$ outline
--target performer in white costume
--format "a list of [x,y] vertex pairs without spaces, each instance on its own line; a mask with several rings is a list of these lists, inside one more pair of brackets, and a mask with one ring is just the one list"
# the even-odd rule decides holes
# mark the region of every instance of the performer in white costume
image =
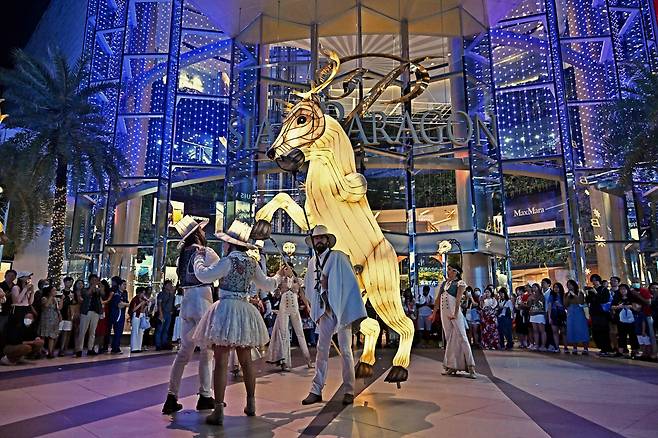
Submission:
[[[211,282],[202,281],[195,275],[193,263],[196,256],[202,254],[206,263],[211,264],[216,262],[220,259],[213,250],[205,247],[207,243],[203,229],[208,222],[197,223],[191,216],[185,216],[174,226],[182,238],[177,271],[180,286],[184,289],[184,294],[180,309],[181,327],[181,343],[171,370],[167,399],[161,413],[168,415],[180,410],[184,407],[177,401],[181,380],[185,367],[191,359],[197,344],[191,339],[197,325],[212,303]],[[211,370],[212,352],[209,348],[201,348],[201,353],[199,361],[199,377],[200,381],[199,396],[196,408],[200,410],[213,409]]]
[[278,279],[268,278],[254,259],[245,252],[256,247],[248,242],[252,227],[235,220],[226,233],[217,233],[216,237],[224,241],[223,253],[227,255],[216,263],[208,264],[203,256],[197,255],[194,260],[194,272],[199,279],[206,282],[219,281],[219,300],[208,310],[199,323],[193,337],[194,341],[204,347],[213,347],[215,355],[214,384],[215,394],[215,410],[206,419],[207,424],[222,425],[223,421],[224,398],[227,381],[228,360],[231,350],[235,349],[243,372],[247,398],[245,414],[249,416],[255,416],[255,374],[253,369],[251,353],[253,348],[261,347],[270,340],[263,319],[256,308],[248,300],[253,291],[252,283],[258,288],[270,291],[278,287]]
[[352,350],[352,323],[361,321],[367,316],[360,289],[349,258],[344,252],[330,249],[336,244],[336,237],[328,232],[324,225],[318,225],[313,229],[312,236],[306,237],[306,243],[314,248],[314,256],[309,260],[305,283],[305,287],[311,306],[311,317],[316,322],[319,335],[317,344],[316,371],[309,395],[301,402],[304,406],[322,401],[322,391],[326,380],[329,352],[333,333],[337,334],[342,363],[343,393],[343,405],[353,404],[355,379],[354,360]]
[[[462,268],[454,264],[449,264],[447,271],[447,280],[440,285],[440,317],[445,335],[445,341],[444,370],[442,374],[447,375],[457,375],[458,370],[468,372],[467,377],[475,378],[475,364],[469,341],[467,336],[465,319],[462,313],[460,304],[467,285],[461,278]],[[439,310],[435,309],[432,319],[438,318],[436,314]]]
[[282,290],[280,305],[276,320],[271,337],[267,355],[267,362],[279,365],[284,369],[288,370],[292,367],[291,356],[291,339],[289,325],[291,324],[296,335],[300,348],[309,368],[313,367],[310,355],[304,335],[298,300],[299,300],[300,282],[289,265],[284,263],[283,268],[283,275],[280,280],[280,290]]

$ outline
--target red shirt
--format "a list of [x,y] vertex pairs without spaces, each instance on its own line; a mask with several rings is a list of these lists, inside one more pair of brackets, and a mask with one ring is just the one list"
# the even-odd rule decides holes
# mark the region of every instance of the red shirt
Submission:
[[639,290],[639,294],[644,300],[648,300],[649,304],[642,303],[642,310],[645,316],[652,316],[652,310],[650,304],[652,297],[652,295],[649,289],[645,288],[640,288]]

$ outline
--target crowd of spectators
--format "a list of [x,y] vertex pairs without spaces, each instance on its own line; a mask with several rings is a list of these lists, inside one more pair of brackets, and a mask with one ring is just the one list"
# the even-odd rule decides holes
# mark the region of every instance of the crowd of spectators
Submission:
[[[180,339],[181,320],[178,315],[184,291],[175,287],[171,280],[165,280],[157,294],[148,286],[136,286],[133,298],[129,300],[126,281],[118,277],[105,280],[92,273],[85,281],[66,276],[61,283],[41,279],[34,286],[31,273],[7,270],[0,286],[0,364],[11,365],[45,357],[72,355],[122,354],[122,336],[126,330],[130,331],[130,353],[139,353],[152,347],[156,350],[172,350]],[[607,281],[595,274],[590,277],[590,284],[582,288],[575,280],[568,280],[565,285],[546,278],[540,282],[517,287],[511,294],[505,287],[468,287],[461,305],[472,347],[491,350],[527,349],[531,351],[588,355],[590,343],[598,347],[600,356],[656,361],[656,323],[658,319],[658,283],[651,283],[647,289],[637,283],[625,284],[615,275]],[[416,326],[415,347],[425,348],[441,345],[442,333],[439,317],[433,317],[436,298],[429,286],[423,286],[417,295],[407,288],[402,294],[403,309]],[[265,295],[254,294],[250,302],[258,309],[270,331],[274,325],[284,290],[280,288]],[[317,340],[308,302],[302,289],[298,295],[300,312],[307,346],[314,346]],[[395,346],[398,336],[380,321],[382,329],[378,343],[384,346]],[[373,308],[366,306],[370,317],[378,318]]]
[[[652,283],[647,287],[641,287],[640,283],[624,284],[616,275],[605,281],[597,274],[590,276],[590,284],[582,288],[575,280],[568,280],[565,285],[546,278],[540,282],[517,287],[511,294],[505,287],[496,288],[488,284],[484,289],[468,287],[461,305],[467,324],[467,333],[473,347],[489,350],[511,350],[515,348],[541,352],[588,355],[590,342],[598,348],[600,356],[657,361],[656,326],[658,319],[658,283]],[[430,286],[424,286],[420,295],[415,297],[409,289],[402,293],[403,306],[407,315],[416,323],[416,345],[426,347],[428,339],[441,337],[440,318],[429,318],[427,309],[433,308],[435,299],[430,295]]]
[[[174,349],[180,338],[181,324],[179,313],[184,291],[175,287],[171,280],[165,280],[159,292],[155,294],[151,287],[136,286],[134,296],[129,300],[126,281],[118,277],[105,280],[94,274],[89,275],[85,281],[66,276],[61,283],[49,280],[40,280],[34,286],[31,273],[8,270],[0,287],[0,363],[7,365],[24,363],[44,357],[50,359],[71,354],[78,357],[105,354],[122,354],[122,336],[127,329],[130,333],[130,353],[139,353],[153,347],[156,351]],[[270,331],[274,325],[283,290],[279,289],[262,297],[255,293],[250,302],[257,307]],[[305,333],[309,346],[315,346],[315,324],[311,321],[308,302],[302,292],[299,296],[299,306]]]
[[105,354],[121,354],[122,336],[126,329],[130,329],[130,352],[138,353],[148,349],[147,345],[152,345],[157,350],[170,350],[180,337],[180,321],[178,317],[178,310],[182,301],[182,290],[176,291],[170,279],[165,281],[160,292],[154,295],[150,287],[140,286],[136,288],[134,297],[129,301],[126,281],[118,277],[105,280],[94,274],[89,275],[85,281],[67,276],[60,282],[49,280],[40,280],[34,286],[31,273],[7,270],[0,286],[0,364],[13,365],[45,357],[49,359],[70,354],[78,357]]

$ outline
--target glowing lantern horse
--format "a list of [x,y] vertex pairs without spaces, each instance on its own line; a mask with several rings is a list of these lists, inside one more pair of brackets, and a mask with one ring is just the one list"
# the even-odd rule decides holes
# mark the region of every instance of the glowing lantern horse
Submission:
[[[399,346],[393,361],[393,367],[385,380],[389,382],[399,382],[407,380],[414,326],[411,320],[405,316],[400,297],[399,267],[395,250],[385,238],[366,199],[367,185],[365,177],[356,171],[353,149],[348,137],[337,120],[323,113],[316,94],[329,85],[337,73],[340,61],[336,53],[330,52],[329,56],[333,62],[332,71],[327,80],[305,93],[300,94],[302,100],[291,108],[283,123],[282,130],[266,154],[269,158],[276,161],[284,169],[296,172],[305,161],[309,163],[305,183],[307,218],[303,209],[286,193],[280,193],[257,212],[256,219],[270,222],[277,209],[283,209],[301,229],[307,230],[318,224],[324,224],[337,238],[335,249],[343,251],[350,256],[352,264],[358,267],[357,278],[365,291],[364,300],[369,300],[374,309],[384,322],[401,336]],[[375,361],[375,346],[380,330],[378,322],[368,317],[359,326],[365,337],[364,351],[356,368],[356,377],[367,377],[372,375],[372,367]]]

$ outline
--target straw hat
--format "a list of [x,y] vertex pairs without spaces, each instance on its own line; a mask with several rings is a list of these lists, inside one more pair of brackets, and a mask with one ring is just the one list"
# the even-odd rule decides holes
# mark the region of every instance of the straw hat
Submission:
[[327,227],[323,225],[317,225],[313,230],[311,235],[306,237],[305,240],[306,244],[310,247],[314,247],[313,246],[312,238],[318,236],[328,236],[329,240],[329,247],[331,248],[335,246],[336,242],[336,237],[328,231]]
[[257,249],[257,246],[248,242],[252,228],[248,225],[238,220],[234,220],[229,229],[225,232],[216,232],[216,237],[225,242],[245,247],[249,249]]
[[174,225],[175,228],[181,237],[183,241],[199,228],[202,229],[208,224],[208,221],[206,220],[199,223],[190,215],[186,215]]

